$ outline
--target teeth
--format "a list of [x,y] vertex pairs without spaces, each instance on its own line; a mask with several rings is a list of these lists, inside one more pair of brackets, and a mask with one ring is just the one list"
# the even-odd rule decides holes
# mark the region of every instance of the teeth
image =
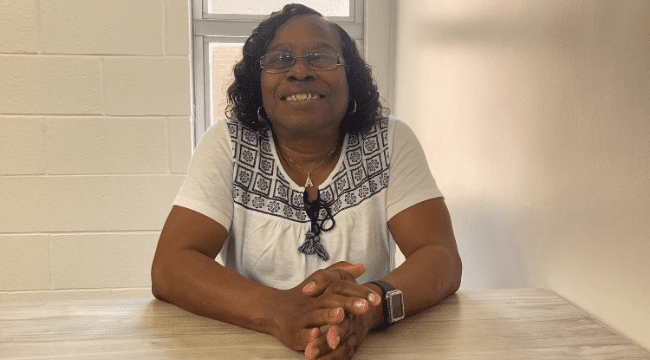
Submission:
[[288,101],[302,101],[307,100],[316,99],[320,98],[320,95],[316,94],[306,93],[302,93],[300,94],[294,94],[286,97],[287,102]]

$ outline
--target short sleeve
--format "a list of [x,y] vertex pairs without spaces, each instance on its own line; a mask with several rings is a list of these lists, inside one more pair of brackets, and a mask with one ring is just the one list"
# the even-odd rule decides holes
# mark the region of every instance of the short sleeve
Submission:
[[173,204],[196,211],[216,221],[229,230],[232,219],[233,213],[232,178],[233,170],[232,149],[228,127],[228,123],[224,120],[220,120],[209,129],[204,135],[193,155],[182,187]]
[[410,207],[426,200],[443,196],[438,187],[431,173],[423,150],[417,138],[411,129],[403,122],[392,117],[393,123],[388,132],[391,153],[389,183],[387,191],[387,217],[390,221],[393,216]]

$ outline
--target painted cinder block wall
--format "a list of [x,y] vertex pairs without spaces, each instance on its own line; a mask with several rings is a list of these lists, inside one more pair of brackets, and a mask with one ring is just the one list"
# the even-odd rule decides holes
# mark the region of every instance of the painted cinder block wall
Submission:
[[190,66],[188,4],[185,0],[2,0],[0,8],[0,300],[107,297],[150,293],[149,268],[159,233],[171,203],[181,184],[191,153],[190,116]]

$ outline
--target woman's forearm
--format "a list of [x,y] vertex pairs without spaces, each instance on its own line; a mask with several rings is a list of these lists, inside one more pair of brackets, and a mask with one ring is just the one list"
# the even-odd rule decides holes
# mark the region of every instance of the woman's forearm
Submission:
[[222,225],[202,214],[180,206],[174,206],[165,222],[154,258],[151,272],[152,280],[152,292],[157,298],[171,303],[193,313],[261,332],[273,334],[276,319],[273,312],[273,300],[283,292],[245,278],[238,273],[222,266],[214,260],[226,240],[228,232]]
[[[456,291],[460,285],[462,267],[460,259],[445,247],[432,245],[425,245],[409,256],[403,264],[395,269],[382,279],[403,292],[405,312],[408,317],[439,302]],[[376,291],[382,291],[379,287],[373,284],[365,284]],[[381,323],[376,323],[383,318],[375,317],[375,327]]]
[[195,250],[183,250],[168,258],[163,261],[155,261],[152,268],[152,290],[155,297],[164,301],[172,303],[190,312],[260,332],[272,334],[275,326],[271,304],[271,300],[278,290],[268,287],[248,279],[236,272],[224,267],[205,255]]

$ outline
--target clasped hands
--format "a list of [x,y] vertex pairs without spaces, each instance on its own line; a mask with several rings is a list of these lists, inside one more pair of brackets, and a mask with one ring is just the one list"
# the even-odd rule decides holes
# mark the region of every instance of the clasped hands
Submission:
[[366,271],[362,264],[350,264],[346,262],[340,262],[325,269],[316,271],[295,288],[288,290],[280,291],[281,295],[274,302],[276,313],[276,329],[273,334],[286,346],[297,351],[304,350],[306,359],[350,359],[372,326],[373,310],[381,309],[381,297],[375,292],[355,281]]

